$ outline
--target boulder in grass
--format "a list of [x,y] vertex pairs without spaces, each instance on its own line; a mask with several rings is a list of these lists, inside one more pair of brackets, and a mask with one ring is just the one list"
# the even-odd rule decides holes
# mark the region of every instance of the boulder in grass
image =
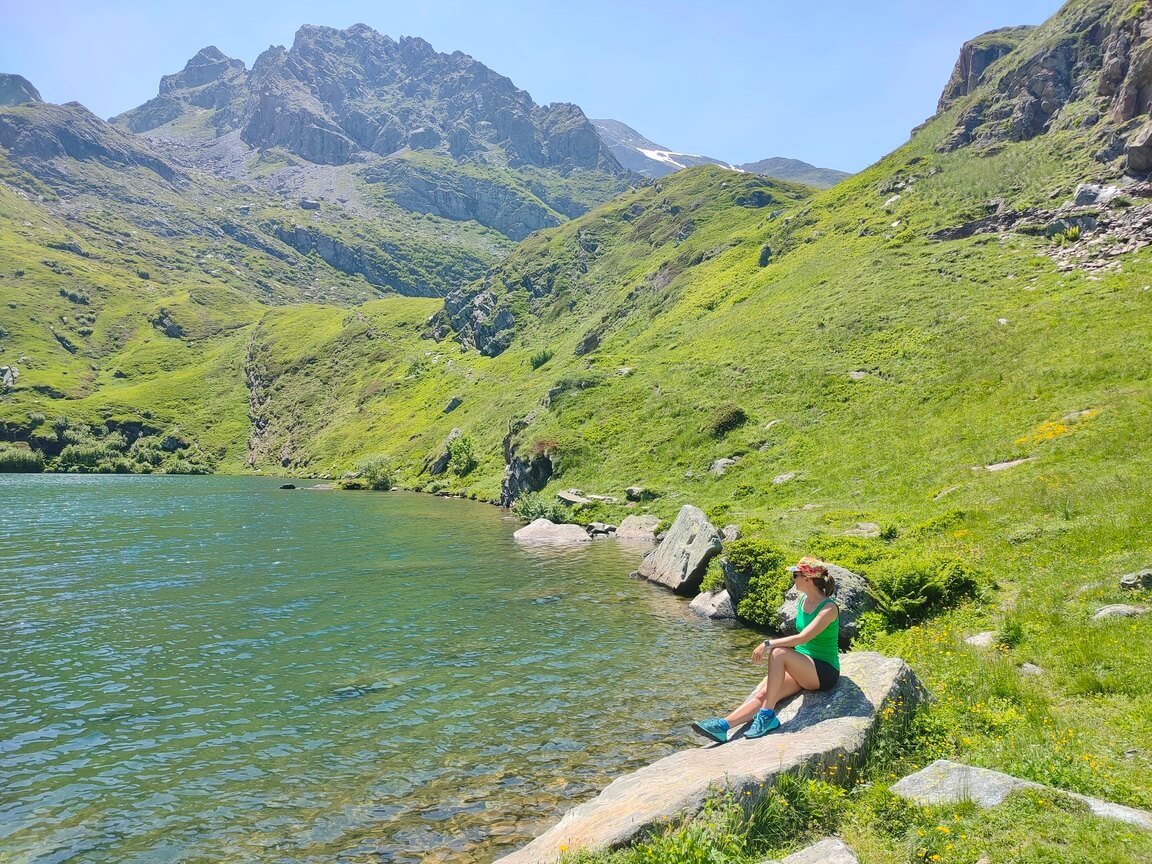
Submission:
[[1130,618],[1143,616],[1149,612],[1147,607],[1124,604],[1116,604],[1103,607],[1092,616],[1092,620],[1103,620],[1113,618]]
[[721,589],[717,591],[703,592],[693,599],[690,605],[690,610],[701,617],[717,621],[735,621],[736,617],[735,607],[726,590]]
[[[815,844],[790,855],[777,864],[858,864],[858,859],[853,850],[839,839],[834,837],[829,837]],[[765,862],[765,864],[776,864],[776,862]]]
[[1124,590],[1152,590],[1152,569],[1146,569],[1125,575],[1120,578],[1120,588]]
[[513,537],[517,542],[526,543],[560,545],[575,543],[590,542],[591,538],[587,531],[582,526],[571,524],[556,524],[547,519],[540,518],[514,532]]
[[[828,573],[835,579],[836,587],[833,596],[840,608],[840,646],[845,649],[855,637],[857,630],[857,620],[861,614],[873,610],[877,604],[864,577],[837,565],[828,564]],[[796,613],[801,594],[794,586],[788,590],[783,603],[778,610],[780,632],[786,635],[790,635],[796,632]]]
[[684,505],[663,540],[653,554],[644,559],[637,572],[645,579],[665,586],[680,594],[693,595],[698,589],[709,561],[721,551],[721,535],[700,509],[692,505]]

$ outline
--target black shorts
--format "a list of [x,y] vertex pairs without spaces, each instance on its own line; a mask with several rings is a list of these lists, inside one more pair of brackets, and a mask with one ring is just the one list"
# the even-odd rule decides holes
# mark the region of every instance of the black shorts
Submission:
[[840,676],[840,671],[827,662],[815,658],[811,658],[815,666],[819,682],[818,691],[826,691],[832,688],[837,682]]

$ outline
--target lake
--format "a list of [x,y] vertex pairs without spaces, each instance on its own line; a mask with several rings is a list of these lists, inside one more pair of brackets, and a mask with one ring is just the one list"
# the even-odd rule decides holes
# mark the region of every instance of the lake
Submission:
[[695,742],[686,723],[717,712],[750,687],[758,675],[747,660],[756,635],[706,624],[689,613],[686,601],[629,576],[645,548],[606,540],[568,549],[523,549],[511,539],[518,521],[491,505],[403,493],[282,491],[274,478],[43,475],[0,475],[0,860],[6,862],[488,862],[517,847],[619,775]]

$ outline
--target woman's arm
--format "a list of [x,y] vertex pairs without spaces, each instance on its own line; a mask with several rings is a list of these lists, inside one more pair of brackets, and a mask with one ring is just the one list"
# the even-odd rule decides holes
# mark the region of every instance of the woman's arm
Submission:
[[760,662],[766,652],[769,640],[772,647],[791,648],[805,644],[820,633],[838,617],[839,609],[835,602],[825,606],[809,624],[800,632],[792,636],[768,639],[753,651],[753,662]]

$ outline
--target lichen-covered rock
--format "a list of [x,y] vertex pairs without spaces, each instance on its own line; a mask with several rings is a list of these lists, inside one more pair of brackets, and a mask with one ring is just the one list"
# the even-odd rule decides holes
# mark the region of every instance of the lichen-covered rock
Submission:
[[684,505],[658,548],[640,564],[638,572],[644,578],[662,585],[682,594],[693,594],[699,588],[707,563],[721,551],[721,536],[700,509],[692,505]]
[[1147,607],[1124,604],[1113,604],[1101,608],[1092,616],[1092,620],[1102,620],[1112,618],[1126,618],[1139,617],[1145,615],[1149,611]]
[[1124,575],[1120,578],[1119,587],[1124,590],[1143,590],[1152,589],[1152,569],[1146,569]]
[[858,864],[858,859],[852,849],[839,839],[834,837],[830,837],[784,858],[779,864]]
[[523,848],[499,860],[503,864],[542,864],[559,860],[566,850],[601,850],[623,845],[674,819],[698,812],[708,797],[718,791],[731,791],[754,803],[781,774],[817,774],[834,765],[842,772],[854,770],[879,722],[901,723],[926,694],[908,666],[902,660],[864,652],[847,654],[842,661],[842,678],[830,692],[802,694],[781,707],[782,729],[757,740],[738,738],[723,746],[711,745],[683,750],[613,781],[598,797],[570,809],[556,825]]

